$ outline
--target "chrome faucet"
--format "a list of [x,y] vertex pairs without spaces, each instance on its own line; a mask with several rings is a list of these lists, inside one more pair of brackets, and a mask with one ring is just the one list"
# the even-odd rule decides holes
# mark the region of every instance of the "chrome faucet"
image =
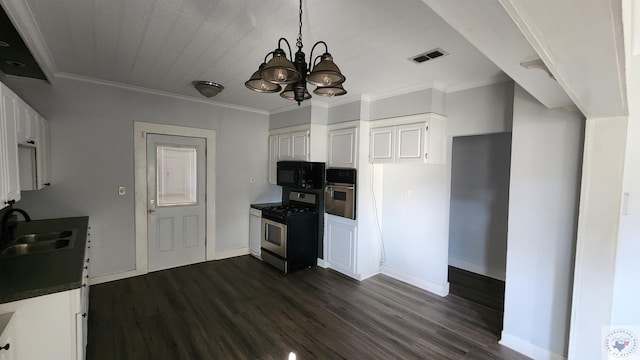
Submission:
[[16,212],[21,213],[24,217],[25,221],[27,222],[31,221],[31,218],[26,211],[17,208],[13,208],[7,210],[4,214],[1,221],[2,234],[2,238],[0,240],[0,249],[4,249],[11,241],[13,235],[11,229],[13,226],[9,226],[9,220],[12,213]]

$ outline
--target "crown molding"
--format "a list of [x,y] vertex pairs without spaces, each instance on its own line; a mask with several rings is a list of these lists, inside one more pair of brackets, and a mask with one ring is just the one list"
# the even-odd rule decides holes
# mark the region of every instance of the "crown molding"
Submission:
[[144,93],[173,98],[183,100],[197,102],[235,110],[246,111],[266,115],[270,113],[264,110],[247,107],[209,100],[202,99],[185,95],[181,95],[173,93],[157,90],[111,81],[103,80],[66,73],[56,73],[55,77],[71,80],[118,88],[128,90]]

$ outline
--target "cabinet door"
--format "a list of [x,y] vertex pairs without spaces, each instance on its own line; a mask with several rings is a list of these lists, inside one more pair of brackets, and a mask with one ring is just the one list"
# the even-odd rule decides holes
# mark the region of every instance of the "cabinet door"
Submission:
[[261,228],[261,210],[250,208],[249,237],[249,245],[250,253],[256,257],[260,258],[261,254],[260,252]]
[[8,175],[7,152],[7,138],[5,128],[5,124],[4,111],[0,111],[0,208],[7,206],[8,196],[7,191],[9,187],[8,185],[8,181],[9,173]]
[[[13,313],[8,313],[0,315],[0,326],[5,325],[4,330],[0,327],[0,347],[4,347],[0,352],[0,360],[17,360],[16,354],[15,333],[16,332],[13,318]],[[10,347],[7,349],[3,349],[8,345]]]
[[424,123],[419,123],[396,126],[396,162],[420,162],[423,158],[423,145]]
[[292,156],[293,160],[309,161],[309,131],[303,131],[301,132],[296,132],[291,134],[292,152]]
[[278,136],[273,135],[268,137],[269,149],[269,159],[268,178],[268,182],[271,184],[276,185],[277,181],[277,172],[278,150]]
[[17,98],[16,106],[17,110],[17,120],[18,124],[17,131],[18,142],[24,144],[31,145],[35,145],[37,138],[38,127],[37,123],[36,114],[34,110],[20,98]]
[[375,163],[389,163],[395,161],[394,149],[395,127],[382,127],[380,128],[375,128],[370,130],[370,162]]
[[3,119],[4,124],[3,131],[5,135],[5,151],[6,187],[6,197],[8,201],[20,201],[20,191],[18,157],[17,128],[17,119],[16,108],[17,96],[2,84],[0,104],[0,115]]
[[327,253],[327,261],[330,267],[336,270],[352,277],[357,277],[356,258],[356,251],[357,243],[355,222],[349,220],[345,220],[331,215],[326,215]]
[[353,126],[353,128],[334,130],[329,131],[328,143],[328,167],[335,167],[356,168],[357,154],[357,128]]
[[292,151],[292,137],[290,133],[288,134],[282,134],[278,135],[278,155],[277,157],[278,161],[285,160],[293,160]]
[[50,137],[48,121],[38,115],[36,115],[38,126],[38,138],[36,154],[37,170],[37,188],[41,189],[50,184]]

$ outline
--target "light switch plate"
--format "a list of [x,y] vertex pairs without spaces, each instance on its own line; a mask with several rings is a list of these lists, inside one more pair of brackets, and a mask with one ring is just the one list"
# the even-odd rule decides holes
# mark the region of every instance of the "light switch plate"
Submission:
[[121,196],[127,195],[126,194],[126,188],[123,186],[119,186],[118,189],[118,195]]

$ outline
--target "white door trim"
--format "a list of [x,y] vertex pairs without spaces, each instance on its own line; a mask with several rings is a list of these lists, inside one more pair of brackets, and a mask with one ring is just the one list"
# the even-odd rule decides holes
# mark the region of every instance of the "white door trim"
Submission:
[[146,133],[149,133],[206,138],[206,192],[207,196],[206,207],[206,260],[215,260],[215,162],[216,130],[191,128],[178,126],[138,122],[134,122],[134,135],[135,199],[135,228],[136,250],[136,264],[135,273],[140,274],[148,273],[147,220],[147,202]]

